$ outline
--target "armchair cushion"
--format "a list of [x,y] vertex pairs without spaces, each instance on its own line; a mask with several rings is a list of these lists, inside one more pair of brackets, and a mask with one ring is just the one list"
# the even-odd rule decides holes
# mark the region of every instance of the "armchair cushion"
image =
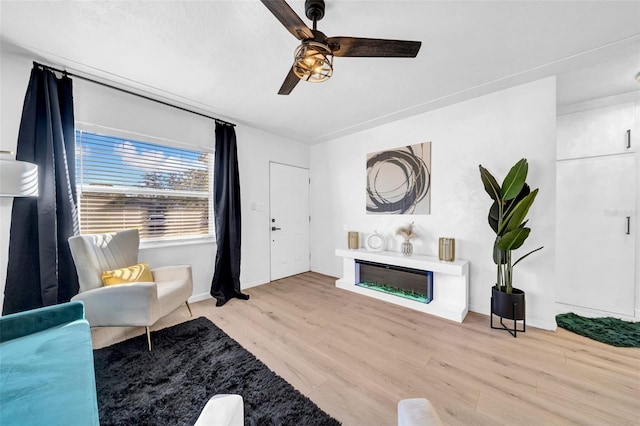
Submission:
[[[110,286],[106,286],[80,293],[72,297],[73,301],[82,301],[85,306],[87,320],[91,326],[148,326],[154,324],[159,317],[158,310],[158,285],[154,282],[145,282],[143,283],[132,283]],[[176,304],[173,309],[180,305]]]
[[154,279],[149,266],[146,262],[142,262],[128,267],[107,271],[103,271],[101,275],[101,280],[104,286],[123,284],[123,283],[140,282],[153,282]]
[[69,238],[69,244],[78,275],[81,293],[96,288],[102,287],[101,272],[130,266],[138,263],[139,234],[136,228],[115,233],[73,236]]

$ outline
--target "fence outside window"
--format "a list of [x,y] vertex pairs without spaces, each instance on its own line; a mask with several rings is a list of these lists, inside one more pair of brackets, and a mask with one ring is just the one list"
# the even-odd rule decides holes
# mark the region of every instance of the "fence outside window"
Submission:
[[80,230],[82,234],[109,232],[133,228],[139,229],[141,240],[160,240],[213,235],[213,227],[210,222],[212,205],[211,196],[213,153],[175,147],[76,130],[76,159]]

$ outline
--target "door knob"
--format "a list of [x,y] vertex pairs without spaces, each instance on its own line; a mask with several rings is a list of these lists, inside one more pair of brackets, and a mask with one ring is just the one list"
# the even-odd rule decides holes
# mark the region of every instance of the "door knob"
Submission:
[[273,226],[271,228],[272,231],[281,230],[281,228]]

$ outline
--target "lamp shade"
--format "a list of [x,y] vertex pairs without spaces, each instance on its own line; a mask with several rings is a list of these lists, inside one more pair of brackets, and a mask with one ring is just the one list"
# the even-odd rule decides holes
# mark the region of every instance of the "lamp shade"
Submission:
[[23,197],[38,196],[38,174],[37,165],[30,163],[21,161],[0,159],[0,197]]

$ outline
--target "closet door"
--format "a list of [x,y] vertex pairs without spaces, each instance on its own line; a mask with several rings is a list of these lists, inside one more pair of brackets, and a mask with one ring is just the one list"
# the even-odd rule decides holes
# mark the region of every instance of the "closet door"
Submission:
[[638,110],[634,102],[626,103],[563,115],[559,116],[557,120],[557,159],[579,158],[632,152],[636,150],[637,142],[632,143],[631,139],[637,140],[635,133]]
[[561,303],[629,316],[634,316],[635,238],[637,216],[634,215],[637,192],[636,184],[635,153],[557,161],[557,264],[557,300]]

